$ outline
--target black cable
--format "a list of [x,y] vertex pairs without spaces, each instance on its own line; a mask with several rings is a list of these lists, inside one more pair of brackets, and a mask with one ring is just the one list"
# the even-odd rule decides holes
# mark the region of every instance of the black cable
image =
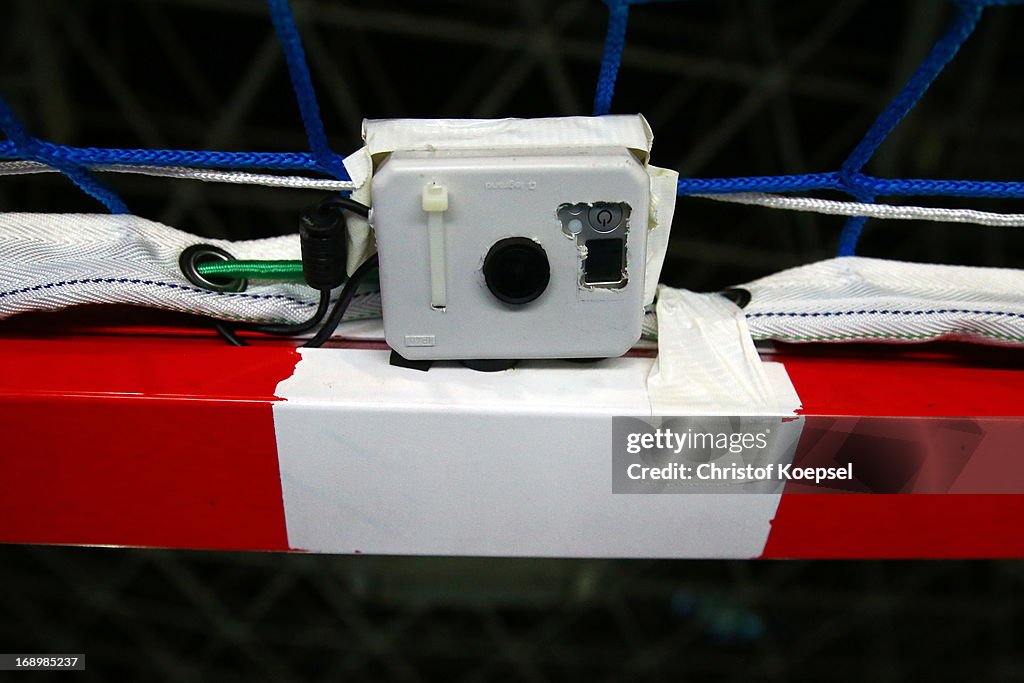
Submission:
[[248,342],[241,338],[236,333],[237,329],[251,330],[267,334],[289,336],[293,336],[305,333],[316,327],[323,319],[327,313],[330,306],[330,290],[321,290],[317,308],[313,315],[308,319],[302,322],[291,324],[276,324],[242,323],[238,324],[233,328],[223,321],[216,321],[214,326],[219,335],[232,346],[249,346]]
[[[344,278],[345,242],[345,220],[343,214],[332,215],[335,210],[348,210],[365,218],[369,217],[370,207],[347,197],[331,195],[305,214],[300,226],[303,254],[303,269],[306,282],[320,292],[317,308],[311,317],[303,322],[291,324],[269,324],[251,323],[237,325],[242,329],[277,335],[293,336],[303,334],[317,327],[328,313],[332,288],[338,286]],[[207,245],[198,245],[184,251],[180,260],[182,270],[189,280],[205,288],[223,290],[226,286],[195,275],[197,259],[215,257],[231,261],[231,254]],[[353,284],[356,274],[365,275],[365,262],[345,284],[338,301],[328,320],[306,346],[320,346],[338,325],[353,297],[358,280]],[[228,343],[235,346],[248,346],[247,342],[239,337],[225,322],[217,321],[214,328]],[[234,292],[245,288],[245,280],[232,282]]]
[[305,343],[303,347],[318,347],[324,344],[333,334],[339,324],[356,293],[358,286],[368,273],[375,269],[378,264],[378,256],[374,254],[358,267],[345,284],[338,299],[326,320],[316,335]]
[[363,204],[348,197],[337,195],[332,195],[321,201],[317,207],[316,211],[325,211],[332,208],[345,209],[349,210],[365,218],[369,218],[370,208]]
[[247,342],[236,335],[233,329],[229,327],[222,321],[214,321],[214,328],[222,338],[229,344],[233,346],[249,346],[248,342]]
[[[314,329],[326,317],[330,304],[331,288],[338,286],[344,279],[345,246],[344,242],[345,224],[344,216],[339,215],[332,219],[330,215],[335,209],[346,209],[364,217],[369,217],[369,207],[347,197],[332,195],[322,200],[313,211],[308,212],[300,232],[303,242],[303,265],[307,283],[321,290],[317,310],[311,318],[302,323],[278,325],[253,325],[248,328],[269,334],[286,335],[299,335]],[[329,232],[340,227],[340,231],[333,236]]]

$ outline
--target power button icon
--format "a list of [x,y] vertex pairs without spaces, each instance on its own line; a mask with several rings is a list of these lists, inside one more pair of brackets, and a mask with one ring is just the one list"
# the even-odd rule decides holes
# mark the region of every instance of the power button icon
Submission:
[[600,203],[595,203],[590,209],[588,213],[588,220],[592,228],[599,233],[607,233],[616,230],[622,222],[622,208],[620,204]]

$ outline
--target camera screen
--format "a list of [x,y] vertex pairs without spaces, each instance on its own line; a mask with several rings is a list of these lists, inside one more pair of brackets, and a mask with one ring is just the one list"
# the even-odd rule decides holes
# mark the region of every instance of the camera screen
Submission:
[[624,269],[625,241],[621,238],[605,238],[586,240],[587,255],[584,261],[584,283],[589,284],[619,284],[624,282],[625,278]]

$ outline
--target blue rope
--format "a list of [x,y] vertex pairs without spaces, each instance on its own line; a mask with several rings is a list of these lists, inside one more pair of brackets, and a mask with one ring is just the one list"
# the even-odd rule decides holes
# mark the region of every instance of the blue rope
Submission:
[[861,171],[880,145],[917,103],[934,80],[956,54],[961,46],[974,30],[983,8],[976,4],[961,4],[948,30],[937,42],[902,89],[879,116],[861,140],[843,163],[841,173],[845,176],[850,176]]
[[840,189],[841,181],[837,172],[826,172],[795,175],[715,178],[681,178],[677,185],[677,194],[682,195],[707,194],[722,194],[742,192],[788,192],[833,189]]
[[674,0],[603,0],[609,9],[609,16],[593,110],[593,115],[598,116],[609,113],[625,43],[629,9],[630,5],[670,1]]
[[[300,152],[245,152],[136,149],[84,148],[62,145],[36,140],[35,144],[46,153],[48,158],[81,166],[93,165],[174,166],[185,166],[205,168],[254,169],[318,171],[321,167],[311,153]],[[17,145],[10,141],[0,141],[0,158],[13,159],[24,159]]]
[[111,190],[79,166],[51,155],[46,147],[33,138],[22,125],[4,99],[0,96],[0,127],[8,139],[7,143],[13,147],[18,158],[42,162],[57,169],[88,194],[100,202],[112,213],[119,214],[130,213],[126,204]]
[[[841,166],[840,174],[851,194],[863,202],[874,202],[875,194],[856,188],[849,180],[863,168],[880,145],[913,108],[944,68],[954,57],[975,28],[983,10],[983,6],[977,2],[957,3],[957,11],[946,33],[938,40],[902,89],[879,116]],[[850,256],[855,254],[858,240],[868,217],[858,216],[849,218],[840,236],[838,255]]]
[[[1024,0],[954,0],[956,14],[945,34],[939,39],[900,92],[879,116],[841,166],[841,171],[800,175],[697,179],[680,179],[678,186],[679,195],[742,192],[787,192],[830,189],[846,192],[862,202],[871,203],[879,196],[946,196],[1012,198],[1024,198],[1024,182],[909,179],[886,179],[864,175],[861,171],[881,144],[914,107],[935,79],[956,54],[975,28],[984,8],[988,6],[1024,4]],[[840,256],[853,255],[867,217],[859,216],[849,218],[841,234],[838,252]]]
[[[837,256],[851,256],[856,254],[856,247],[863,229],[867,222],[868,216],[853,216],[848,218],[840,234]],[[865,203],[874,203],[876,198],[873,194],[864,193],[852,195],[859,201]]]
[[0,142],[0,158],[39,161],[59,170],[84,191],[98,200],[113,213],[129,213],[127,206],[115,193],[89,174],[85,167],[92,165],[137,165],[318,171],[327,173],[341,180],[350,180],[341,158],[328,144],[297,28],[287,0],[268,0],[271,18],[279,37],[312,153],[284,153],[83,148],[61,145],[36,139],[29,135],[2,98],[0,98],[0,127],[8,138]]
[[[983,197],[1024,197],[1023,183],[958,180],[884,179],[863,175],[861,171],[882,143],[913,108],[972,32],[986,6],[1022,4],[1024,0],[954,0],[956,14],[947,31],[935,44],[906,84],[879,116],[841,166],[841,171],[795,175],[701,179],[689,178],[679,180],[678,195],[740,192],[787,192],[830,189],[845,192],[862,202],[871,203],[879,196],[917,195]],[[610,11],[594,105],[594,115],[603,115],[609,112],[625,44],[629,6],[659,0],[604,0]],[[867,217],[857,216],[848,219],[840,236],[839,255],[853,255]]]
[[833,190],[849,192],[851,187],[865,195],[884,196],[947,196],[985,198],[1024,198],[1024,182],[926,179],[890,179],[858,174],[845,179],[837,172],[826,172],[795,175],[716,178],[686,178],[678,180],[677,191],[679,195],[722,194],[742,192],[755,192],[778,193],[820,190]]
[[595,116],[605,115],[609,113],[625,42],[630,0],[606,0],[609,10],[609,17],[593,110]]
[[984,198],[1024,198],[1024,182],[1016,181],[937,180],[919,179],[885,179],[859,175],[854,178],[854,182],[879,196],[950,196]]
[[[270,15],[281,42],[290,77],[312,152],[244,152],[83,148],[60,145],[32,138],[0,97],[0,126],[9,139],[0,142],[0,158],[36,160],[56,168],[115,213],[127,212],[127,207],[114,193],[87,173],[86,166],[111,164],[221,168],[318,171],[349,180],[340,156],[329,147],[304,53],[288,0],[268,0]],[[838,171],[795,175],[697,179],[688,177],[678,182],[679,195],[742,192],[787,192],[817,190],[841,190],[865,202],[880,196],[942,196],[1024,198],[1024,182],[915,179],[884,179],[861,174],[861,170],[881,143],[905,117],[970,34],[985,6],[1024,4],[1024,0],[953,0],[957,7],[957,16],[902,90],[878,118]],[[657,2],[666,0],[604,0],[610,13],[593,113],[600,115],[609,112],[624,47],[630,5]],[[856,217],[849,220],[841,238],[840,254],[853,254],[865,217]]]
[[288,0],[268,0],[270,15],[280,41],[306,133],[314,157],[323,169],[341,180],[351,180],[342,162],[342,157],[330,149],[320,114],[320,110],[312,83],[300,37]]

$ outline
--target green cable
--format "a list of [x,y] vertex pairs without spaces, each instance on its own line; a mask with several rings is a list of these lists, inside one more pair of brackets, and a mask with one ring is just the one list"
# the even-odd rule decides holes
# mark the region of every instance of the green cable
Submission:
[[[298,260],[228,260],[226,261],[206,261],[195,264],[195,271],[204,277],[211,278],[267,280],[290,281],[303,281],[302,261]],[[369,285],[375,285],[379,283],[378,272],[375,270],[367,274],[364,282]]]
[[301,281],[303,277],[302,262],[298,260],[230,260],[226,261],[208,261],[195,264],[195,270],[204,277],[218,277],[235,279],[292,280]]

